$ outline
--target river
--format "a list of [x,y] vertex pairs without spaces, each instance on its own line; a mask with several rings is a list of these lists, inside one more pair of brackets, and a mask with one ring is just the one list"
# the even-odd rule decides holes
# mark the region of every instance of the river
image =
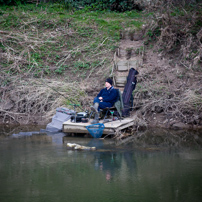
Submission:
[[[64,133],[37,133],[43,126],[35,127],[22,127],[0,126],[0,201],[3,202],[61,202],[65,201],[76,202],[131,202],[169,202],[173,201],[178,202],[202,202],[202,132],[186,131],[173,131],[154,129],[137,133],[121,141],[115,141],[109,138],[103,139],[84,138],[80,136],[70,137],[66,137]],[[86,146],[94,146],[98,149],[94,151],[77,151],[67,149],[66,143],[75,143]]]

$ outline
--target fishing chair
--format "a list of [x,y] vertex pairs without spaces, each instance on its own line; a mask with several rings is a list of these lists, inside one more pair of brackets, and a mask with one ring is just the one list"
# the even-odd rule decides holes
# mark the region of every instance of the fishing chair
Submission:
[[104,116],[103,121],[103,123],[109,121],[105,118],[108,116],[109,112],[110,112],[113,117],[114,113],[115,112],[118,118],[118,120],[120,120],[121,122],[122,118],[122,111],[124,107],[123,103],[122,94],[120,90],[119,89],[115,89],[119,92],[118,93],[117,101],[115,102],[113,107],[108,107],[104,109],[100,110]]

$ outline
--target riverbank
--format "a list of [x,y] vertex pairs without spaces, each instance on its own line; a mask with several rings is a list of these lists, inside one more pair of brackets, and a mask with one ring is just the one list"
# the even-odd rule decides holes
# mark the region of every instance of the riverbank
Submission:
[[[161,9],[140,12],[134,11],[122,13],[93,11],[89,10],[68,11],[58,4],[46,6],[42,5],[36,6],[30,5],[26,7],[0,7],[0,40],[0,56],[1,60],[0,91],[1,96],[0,105],[0,123],[12,124],[45,125],[49,123],[57,107],[65,107],[73,109],[72,103],[80,104],[81,109],[77,108],[78,112],[89,110],[93,99],[102,87],[106,78],[113,75],[112,71],[114,54],[123,53],[128,61],[135,56],[139,55],[143,57],[142,64],[136,67],[139,73],[137,77],[137,84],[134,94],[133,110],[130,115],[134,118],[134,127],[158,127],[179,129],[186,128],[198,129],[202,127],[202,83],[201,79],[202,75],[202,61],[200,41],[202,37],[200,24],[202,20],[194,8],[186,8],[181,12],[171,9],[166,11]],[[192,21],[192,25],[186,22],[188,15]],[[186,29],[175,29],[185,25]],[[201,10],[200,3],[196,9]],[[179,20],[182,25],[178,25]],[[141,44],[137,49],[137,44]]]

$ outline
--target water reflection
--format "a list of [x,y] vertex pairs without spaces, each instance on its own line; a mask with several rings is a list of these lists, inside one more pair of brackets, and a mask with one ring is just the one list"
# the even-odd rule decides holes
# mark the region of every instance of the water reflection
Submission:
[[112,180],[115,173],[122,168],[123,162],[124,161],[125,166],[129,168],[130,170],[134,171],[136,167],[136,162],[134,159],[134,153],[129,150],[125,148],[118,148],[114,147],[114,141],[109,142],[109,141],[97,139],[93,139],[89,141],[87,145],[91,147],[95,146],[97,148],[95,152],[92,153],[93,157],[93,162],[94,168],[95,170],[103,172],[106,180],[108,181]]
[[202,148],[202,131],[193,131],[183,130],[177,131],[158,129],[152,129],[142,132],[138,132],[131,136],[122,140],[120,140],[116,141],[116,145],[132,144],[132,145],[136,147],[151,148],[172,148],[179,148],[177,149],[184,148],[190,148],[188,147],[195,148]]
[[[68,137],[63,133],[54,133],[37,132],[36,128],[22,129],[1,129],[0,142],[0,191],[0,201],[68,201],[141,201],[200,201],[201,197],[202,175],[201,171],[202,167],[202,136],[200,132],[196,131],[180,131],[152,130],[143,132],[139,132],[122,140],[85,138],[79,137]],[[66,143],[75,143],[86,146],[96,147],[97,151],[81,151],[67,150]]]
[[[136,147],[157,147],[161,148],[162,147],[185,148],[189,147],[200,148],[202,147],[202,130],[195,131],[187,130],[170,130],[160,129],[154,128],[156,129],[150,129],[143,132],[137,132],[130,136],[124,139],[115,141],[111,140],[111,143],[117,146],[124,146],[124,145]],[[52,133],[45,130],[46,126],[20,126],[0,125],[0,138],[11,137],[19,138],[20,137],[36,136],[40,136],[44,138],[44,135],[51,137],[52,141],[59,144],[66,142],[63,137],[67,134],[60,132]],[[84,143],[90,146],[94,146],[98,148],[103,147],[103,142],[98,139],[88,138],[88,144],[85,139]],[[68,137],[70,140],[70,142],[74,142],[75,138],[78,140],[78,137]]]
[[37,126],[29,125],[0,125],[0,135],[12,135],[14,133],[18,133],[22,131],[24,132],[35,131],[40,131],[40,130],[45,128],[47,126],[40,125],[42,126],[35,125]]

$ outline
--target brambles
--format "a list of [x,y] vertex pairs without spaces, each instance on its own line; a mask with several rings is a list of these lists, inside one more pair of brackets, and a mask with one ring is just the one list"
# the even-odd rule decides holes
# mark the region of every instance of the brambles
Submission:
[[190,68],[197,70],[197,66],[200,65],[200,61],[202,60],[201,50],[201,31],[202,19],[201,15],[202,11],[202,4],[196,4],[178,5],[173,6],[172,1],[166,5],[165,4],[165,8],[161,5],[158,7],[160,12],[153,13],[153,21],[147,29],[146,36],[147,40],[145,44],[147,45],[150,43],[157,43],[157,49],[161,49],[165,55],[166,54],[174,53],[178,56],[178,60],[182,61],[184,65]]

